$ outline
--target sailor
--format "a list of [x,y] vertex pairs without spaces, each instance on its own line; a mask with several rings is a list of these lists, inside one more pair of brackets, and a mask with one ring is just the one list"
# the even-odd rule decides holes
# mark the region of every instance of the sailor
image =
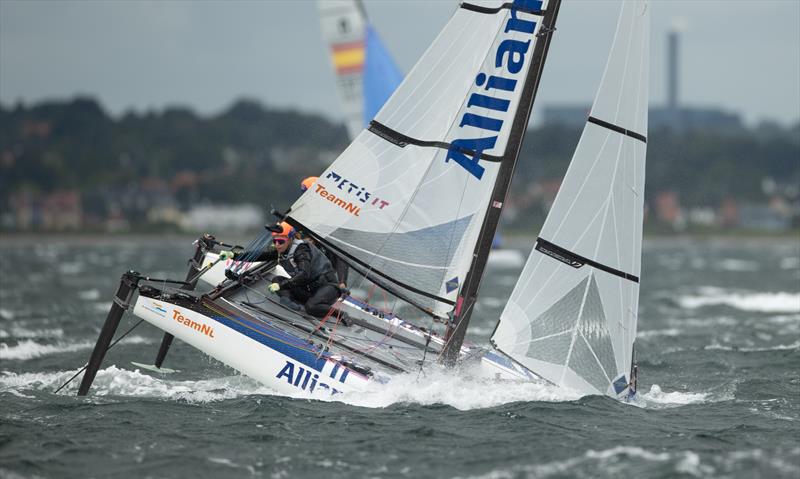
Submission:
[[232,258],[234,259],[246,257],[251,261],[269,261],[277,259],[279,263],[290,276],[290,278],[276,278],[268,287],[268,291],[276,294],[297,304],[303,305],[307,313],[316,317],[324,317],[329,311],[331,306],[341,294],[337,284],[337,277],[327,257],[315,246],[296,235],[293,227],[285,222],[281,222],[272,233],[273,246],[260,252],[244,251],[240,252],[220,251],[220,257],[224,259]]
[[[346,263],[329,249],[318,243],[311,237],[304,235],[304,240],[313,244],[328,258],[336,273],[339,289],[344,292],[347,291],[347,282],[349,269]],[[300,187],[303,192],[307,191],[315,184],[318,179],[318,176],[311,176],[302,180]]]

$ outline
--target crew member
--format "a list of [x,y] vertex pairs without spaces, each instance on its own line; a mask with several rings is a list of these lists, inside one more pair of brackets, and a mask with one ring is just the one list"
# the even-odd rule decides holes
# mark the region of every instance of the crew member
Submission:
[[271,233],[274,246],[257,253],[245,251],[241,252],[222,251],[219,256],[224,259],[245,257],[252,261],[268,261],[277,259],[280,265],[290,274],[291,278],[277,278],[268,287],[268,291],[289,299],[304,306],[307,313],[316,317],[324,317],[341,293],[337,285],[337,277],[327,257],[314,245],[297,237],[294,228],[284,221]]

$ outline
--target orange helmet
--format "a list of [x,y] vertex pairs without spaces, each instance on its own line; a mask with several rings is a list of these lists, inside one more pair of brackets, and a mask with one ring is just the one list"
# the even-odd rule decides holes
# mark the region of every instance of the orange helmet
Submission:
[[294,229],[289,223],[285,222],[281,222],[276,226],[281,229],[278,231],[274,231],[271,233],[273,238],[284,238],[288,239],[293,237],[295,233]]
[[306,191],[311,188],[318,179],[318,177],[316,176],[312,176],[305,178],[301,183],[301,189],[302,191]]

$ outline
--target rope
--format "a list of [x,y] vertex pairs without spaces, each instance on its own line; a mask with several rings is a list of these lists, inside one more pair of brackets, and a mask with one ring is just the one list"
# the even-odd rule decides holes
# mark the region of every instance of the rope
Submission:
[[[126,336],[142,323],[145,320],[141,319],[124,333],[116,340],[112,343],[106,348],[106,353]],[[58,393],[78,376],[86,370],[88,366],[88,363],[57,389],[55,390],[54,394]]]

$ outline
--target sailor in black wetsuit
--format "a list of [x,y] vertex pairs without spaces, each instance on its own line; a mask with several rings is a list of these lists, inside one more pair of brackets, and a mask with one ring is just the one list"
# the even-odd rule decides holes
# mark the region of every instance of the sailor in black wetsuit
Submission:
[[286,222],[279,224],[280,230],[272,233],[274,246],[260,252],[245,251],[234,253],[225,250],[220,253],[221,257],[235,259],[245,257],[252,261],[268,261],[277,259],[279,263],[291,277],[287,278],[278,278],[268,286],[268,290],[304,306],[307,313],[316,317],[324,317],[340,294],[337,276],[328,258],[314,245],[295,237],[295,230]]

